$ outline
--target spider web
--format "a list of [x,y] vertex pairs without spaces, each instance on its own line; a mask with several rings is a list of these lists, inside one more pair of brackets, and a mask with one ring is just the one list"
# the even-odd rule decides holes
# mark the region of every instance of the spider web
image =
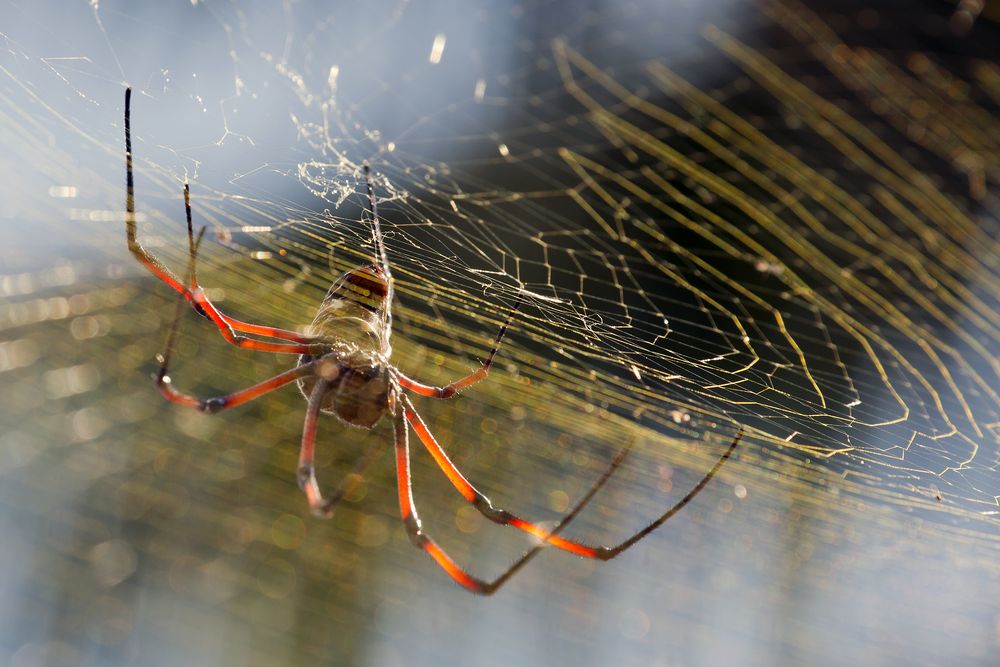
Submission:
[[[910,2],[876,11],[863,3],[828,11],[792,0],[689,8],[680,27],[668,9],[594,7],[573,17],[547,2],[487,11],[467,22],[440,7],[419,16],[407,5],[320,9],[290,3],[270,8],[199,2],[160,14],[102,1],[80,10],[81,43],[41,50],[34,43],[53,28],[25,19],[4,37],[2,132],[47,186],[35,188],[18,164],[0,162],[16,200],[5,217],[39,221],[59,210],[59,232],[12,240],[25,257],[6,259],[0,366],[17,396],[6,409],[6,473],[63,459],[43,444],[53,437],[83,443],[59,479],[108,480],[87,507],[125,496],[155,533],[188,497],[207,506],[180,552],[152,543],[139,553],[170,554],[173,591],[195,591],[213,552],[244,544],[265,599],[286,599],[297,571],[280,554],[256,553],[240,535],[269,530],[273,544],[313,565],[357,573],[358,563],[332,553],[299,525],[292,450],[264,455],[300,426],[302,403],[291,394],[224,422],[177,414],[123,393],[114,378],[147,374],[173,307],[164,285],[139,283],[122,238],[121,84],[131,83],[140,232],[147,246],[179,272],[187,257],[180,183],[191,181],[196,221],[209,227],[199,274],[219,307],[243,319],[303,330],[332,279],[372,257],[370,214],[364,210],[362,164],[370,164],[396,286],[394,363],[426,382],[446,382],[476,364],[519,293],[525,298],[490,379],[462,398],[462,407],[420,403],[420,410],[456,461],[503,506],[534,515],[563,511],[625,442],[636,447],[628,468],[574,530],[597,541],[626,536],[698,479],[742,426],[739,477],[719,477],[738,500],[750,492],[822,519],[822,543],[869,509],[888,533],[926,519],[942,542],[984,554],[996,547],[1000,453],[1000,293],[996,185],[1000,175],[1000,70],[995,46],[948,36],[947,16],[912,17]],[[204,395],[246,385],[280,370],[282,360],[235,357],[195,318],[185,319],[175,376]],[[391,480],[365,491],[389,509],[347,512],[344,529],[362,546],[385,545],[395,530]],[[458,535],[481,531],[467,507],[430,497],[425,514]],[[345,451],[326,455],[324,478],[334,479],[367,440],[384,433],[337,436]],[[227,569],[203,595],[228,600],[244,588]],[[939,35],[935,48],[921,51],[900,24]],[[266,521],[232,503],[270,505],[288,513]],[[695,563],[704,546],[695,535],[673,547]],[[456,558],[491,558],[487,549],[460,543]],[[107,455],[124,437],[136,440],[135,453]],[[85,341],[100,353],[80,360],[74,341]],[[69,321],[71,341],[42,327]],[[170,442],[177,432],[198,441],[189,451]],[[22,416],[30,408],[46,412],[42,428]],[[198,480],[227,489],[225,498],[212,498]],[[53,268],[30,268],[51,255],[66,258]],[[209,444],[218,449],[204,463],[192,452]],[[431,468],[416,471],[418,487],[432,482]],[[246,473],[257,462],[273,479]]]
[[[288,115],[299,160],[266,163],[209,192],[208,159],[194,161],[196,212],[220,238],[259,262],[235,269],[247,280],[281,281],[289,295],[312,303],[336,274],[370,257],[370,224],[357,210],[361,162],[373,165],[390,255],[398,277],[404,335],[466,359],[481,352],[494,324],[521,290],[529,299],[504,356],[531,380],[557,386],[570,404],[589,405],[651,426],[668,438],[688,438],[745,424],[764,450],[817,459],[904,502],[932,506],[937,493],[948,496],[947,506],[989,515],[996,510],[998,454],[996,220],[978,204],[996,173],[996,131],[991,124],[997,73],[986,59],[972,61],[969,81],[960,81],[929,57],[844,44],[831,27],[798,3],[774,2],[761,9],[787,32],[786,44],[806,43],[814,61],[788,64],[775,47],[770,57],[719,26],[702,29],[712,63],[646,61],[637,53],[596,61],[579,49],[591,25],[568,26],[522,69],[473,77],[457,54],[478,52],[470,35],[440,33],[390,88],[351,71],[366,65],[379,69],[379,42],[404,38],[392,23],[327,55],[317,45],[340,42],[347,24],[368,20],[335,13],[313,28],[294,27],[281,52],[251,53],[260,40],[227,11],[209,8],[229,38],[236,82],[219,101],[225,114],[223,148],[237,132],[246,143],[261,140],[232,121],[276,76],[294,96]],[[296,180],[326,208],[259,196],[277,174]],[[136,102],[143,134],[154,132],[169,101]],[[882,136],[902,130],[929,154],[903,155]],[[834,77],[859,93],[851,102],[825,97],[821,85]],[[457,89],[448,105],[421,92],[442,80]],[[273,67],[256,82],[245,71],[252,57]],[[948,160],[948,180],[929,175],[935,158]],[[282,318],[302,327],[310,314],[300,311]],[[173,72],[148,87],[170,89]],[[828,67],[824,80],[810,74]]]

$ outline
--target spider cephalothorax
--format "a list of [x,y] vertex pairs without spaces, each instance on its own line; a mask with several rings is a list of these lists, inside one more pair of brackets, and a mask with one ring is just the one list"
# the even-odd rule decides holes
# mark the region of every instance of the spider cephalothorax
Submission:
[[300,356],[300,365],[313,364],[313,373],[298,380],[298,386],[308,400],[319,390],[320,412],[335,415],[345,425],[366,429],[372,429],[388,410],[390,393],[394,388],[390,369],[379,354],[344,345],[335,347],[333,351],[318,358],[307,355]]
[[[139,262],[181,296],[156,380],[165,398],[210,414],[235,407],[295,381],[308,400],[297,474],[298,481],[314,513],[328,518],[354,482],[381,453],[382,447],[371,448],[329,498],[321,495],[313,464],[319,413],[331,413],[348,426],[371,429],[387,414],[393,423],[398,492],[402,518],[412,542],[432,557],[457,583],[477,593],[492,594],[547,544],[586,557],[607,560],[626,550],[672,517],[701,491],[731,454],[743,435],[742,427],[724,453],[698,484],[659,518],[615,547],[596,547],[560,537],[560,533],[589,502],[625,458],[629,448],[624,446],[593,486],[551,531],[496,507],[462,475],[424,423],[406,392],[439,399],[449,398],[487,376],[509,324],[521,303],[520,294],[496,335],[492,351],[478,369],[465,377],[441,387],[416,382],[390,363],[393,284],[368,166],[363,167],[373,228],[374,261],[347,272],[332,284],[306,334],[243,322],[219,311],[198,284],[195,259],[205,228],[195,237],[193,232],[189,187],[183,186],[189,245],[187,278],[181,280],[138,242],[134,210],[134,189],[130,121],[131,88],[125,92],[126,185],[126,225],[128,248]],[[411,427],[458,492],[491,522],[514,527],[536,537],[540,542],[492,581],[478,579],[461,568],[422,530],[411,489],[409,437]],[[184,300],[215,325],[226,340],[235,346],[259,351],[300,355],[296,367],[246,389],[204,400],[176,390],[167,372]]]

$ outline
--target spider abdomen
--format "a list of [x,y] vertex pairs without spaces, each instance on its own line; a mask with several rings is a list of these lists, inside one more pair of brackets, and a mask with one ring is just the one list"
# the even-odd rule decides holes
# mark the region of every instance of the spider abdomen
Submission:
[[381,269],[375,264],[356,268],[341,275],[330,287],[310,327],[309,335],[363,345],[381,343],[386,312],[389,286]]
[[[326,387],[321,400],[321,411],[335,416],[346,425],[370,430],[387,411],[390,379],[386,368],[373,353],[356,350],[333,352],[319,359],[316,368],[316,374],[297,380],[300,390],[307,399],[311,396],[319,380],[325,381]],[[300,360],[300,364],[308,363],[314,359],[304,355]]]

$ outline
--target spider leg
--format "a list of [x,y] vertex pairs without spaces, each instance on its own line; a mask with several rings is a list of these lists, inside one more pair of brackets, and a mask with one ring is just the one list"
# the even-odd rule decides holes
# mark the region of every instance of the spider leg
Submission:
[[372,215],[373,235],[375,250],[375,262],[381,268],[386,285],[385,301],[387,305],[382,311],[382,325],[381,342],[382,352],[387,354],[390,347],[389,340],[392,328],[392,320],[391,305],[393,301],[394,287],[390,267],[382,233],[376,198],[374,194],[369,165],[364,164],[363,168],[366,184],[367,194]]
[[324,518],[330,518],[339,502],[354,489],[360,478],[385,449],[385,443],[381,441],[378,445],[371,447],[355,465],[350,474],[344,478],[331,496],[325,499],[321,492],[315,475],[314,460],[317,424],[323,396],[330,386],[326,380],[318,379],[310,395],[306,414],[297,473],[298,485],[306,494],[310,507],[315,515]]
[[[548,545],[544,542],[540,543],[527,551],[506,570],[493,580],[489,581],[475,577],[462,568],[432,539],[423,532],[412,493],[407,421],[401,412],[394,421],[398,492],[401,514],[409,536],[414,545],[426,552],[453,580],[474,593],[490,596]],[[627,455],[629,448],[624,448],[614,459],[602,475],[591,488],[548,534],[552,539],[571,522],[605,484]]]
[[[127,88],[125,98],[126,182],[127,191],[126,204],[126,224],[128,248],[135,258],[153,274],[189,301],[199,313],[211,319],[229,342],[242,347],[263,351],[301,354],[318,351],[308,346],[314,340],[292,331],[246,323],[224,314],[217,310],[203,293],[192,275],[191,288],[186,287],[178,277],[159,260],[145,249],[137,239],[137,229],[135,217],[133,160],[130,125],[131,88]],[[258,341],[235,335],[234,331],[291,341],[294,345]],[[191,212],[189,186],[185,183],[184,194],[190,241],[191,235]]]
[[[168,337],[164,352],[160,357],[160,366],[156,380],[158,388],[165,397],[172,402],[194,408],[206,413],[213,414],[222,410],[232,408],[255,399],[260,396],[311,374],[317,362],[312,362],[298,366],[248,388],[225,395],[202,399],[176,390],[172,385],[168,370],[184,305],[184,298],[178,298],[174,319]],[[196,249],[202,238],[204,227],[192,247]]]
[[494,523],[512,526],[530,534],[556,547],[584,557],[593,558],[601,558],[601,548],[590,546],[556,536],[536,524],[527,521],[503,509],[494,508],[489,499],[468,481],[446,454],[408,399],[404,399],[404,413],[405,417],[438,465],[461,495],[485,517]]
[[201,399],[179,391],[173,388],[171,378],[166,373],[166,368],[162,368],[157,377],[157,384],[162,394],[172,402],[195,408],[209,414],[214,414],[222,410],[232,408],[250,401],[301,378],[310,375],[314,365],[310,363],[291,369],[243,390],[219,396]]
[[510,525],[558,548],[580,556],[608,561],[629,548],[668,520],[693,499],[708,483],[722,465],[731,455],[744,433],[742,427],[733,441],[717,462],[692,490],[666,512],[639,532],[617,546],[593,546],[560,537],[536,524],[523,519],[505,510],[493,507],[489,499],[467,480],[450,459],[425,424],[408,399],[404,399],[404,415],[438,465],[461,495],[487,519],[501,525]]
[[146,266],[148,270],[179,292],[186,291],[176,276],[146,250],[136,239],[136,230],[134,196],[133,156],[131,146],[130,115],[131,87],[125,91],[125,108],[124,117],[126,152],[126,217],[127,239],[129,249],[136,258]]
[[654,531],[674,516],[701,492],[730,457],[740,442],[745,433],[744,427],[740,426],[739,430],[730,444],[706,475],[684,496],[659,517],[629,538],[615,546],[602,548],[601,560],[610,560],[628,549]]
[[484,379],[489,373],[510,323],[523,302],[523,295],[519,295],[517,300],[510,310],[505,321],[501,327],[495,338],[493,347],[490,353],[479,369],[468,375],[443,387],[427,385],[399,373],[399,382],[402,387],[420,395],[441,399],[450,398],[460,391]]
[[408,430],[405,418],[399,413],[394,420],[395,448],[398,493],[401,516],[410,539],[414,545],[427,553],[457,583],[474,592],[481,593],[487,591],[488,583],[467,573],[435,542],[422,531],[421,524],[413,499],[408,438]]
[[[631,445],[628,445],[617,454],[603,474],[569,512],[562,517],[549,533],[549,537],[555,537],[565,528],[594,497],[624,460],[630,451]],[[505,583],[543,549],[548,546],[548,542],[540,542],[526,552],[507,569],[494,579],[483,592],[484,595],[491,595]]]

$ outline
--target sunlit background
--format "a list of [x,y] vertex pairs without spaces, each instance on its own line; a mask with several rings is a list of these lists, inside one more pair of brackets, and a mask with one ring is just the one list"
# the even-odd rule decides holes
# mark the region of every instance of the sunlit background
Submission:
[[[991,665],[1000,663],[1000,201],[1000,33],[996,3],[933,0],[436,3],[42,2],[0,4],[0,663],[12,665],[725,665]],[[527,295],[489,379],[450,401],[414,400],[454,462],[500,506],[553,526],[626,446],[630,457],[564,535],[595,544],[617,544],[661,514],[696,484],[743,428],[743,442],[699,496],[662,528],[610,563],[596,563],[548,548],[492,597],[472,596],[410,544],[399,518],[392,456],[382,456],[328,522],[311,516],[294,478],[305,403],[294,387],[211,417],[165,402],[152,381],[177,299],[137,263],[126,247],[123,100],[131,85],[138,230],[144,245],[180,274],[187,256],[182,187],[191,184],[195,223],[207,226],[198,275],[219,307],[244,320],[302,330],[332,280],[373,253],[360,165],[370,164],[396,283],[394,364],[425,381],[444,384],[476,367],[517,294]],[[413,437],[414,493],[427,531],[475,575],[490,579],[534,544],[524,533],[490,524],[463,500]],[[205,397],[243,388],[288,368],[294,359],[234,349],[204,319],[186,311],[171,375],[179,388]],[[321,421],[317,459],[320,484],[331,489],[368,449],[391,442],[391,426],[350,431],[329,417]]]

